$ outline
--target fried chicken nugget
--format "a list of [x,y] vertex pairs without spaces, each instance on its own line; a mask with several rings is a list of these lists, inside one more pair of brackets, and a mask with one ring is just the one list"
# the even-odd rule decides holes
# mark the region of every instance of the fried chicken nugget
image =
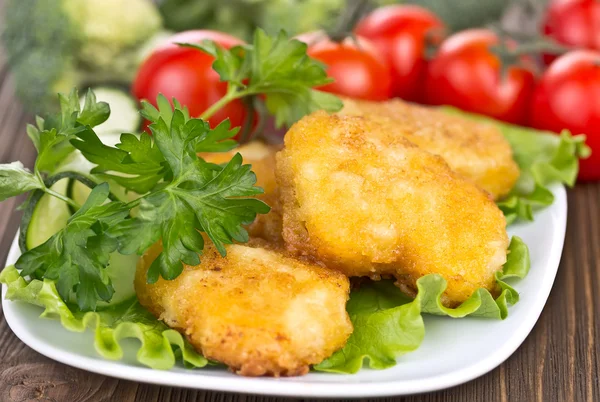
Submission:
[[433,272],[441,275],[449,282],[443,300],[449,307],[464,301],[480,286],[495,291],[494,273],[505,263],[509,240],[505,229],[506,223],[504,216],[487,194],[452,171],[442,159],[419,148],[384,124],[362,117],[329,115],[323,112],[316,112],[293,125],[285,137],[285,148],[277,156],[277,178],[280,188],[283,211],[283,237],[289,250],[299,254],[308,255],[348,276],[369,276],[376,279],[383,275],[393,275],[404,290],[414,292],[417,279]]
[[344,107],[340,113],[344,115],[367,116],[389,126],[390,131],[395,131],[426,151],[441,156],[455,172],[472,181],[492,195],[495,200],[507,194],[514,186],[519,176],[518,166],[513,159],[511,147],[497,128],[490,125],[476,122],[427,107],[411,104],[398,99],[381,102],[362,101],[344,98]]
[[281,235],[282,227],[282,220],[278,200],[279,196],[277,190],[275,175],[275,153],[280,150],[282,146],[274,145],[268,145],[260,141],[254,141],[227,152],[221,153],[201,153],[198,155],[206,161],[217,164],[221,164],[229,162],[234,155],[239,152],[242,156],[245,164],[251,164],[253,172],[256,174],[257,180],[256,185],[263,188],[264,193],[257,197],[272,207],[268,214],[259,214],[253,223],[247,227],[248,232],[250,236],[264,239],[273,244],[280,245],[283,243]]
[[148,267],[161,250],[161,245],[155,245],[141,259],[136,273],[135,287],[140,303],[169,326],[185,334],[193,346],[207,358],[224,363],[236,373],[247,376],[290,376],[307,374],[310,364],[319,363],[344,345],[353,329],[345,308],[349,293],[349,280],[340,273],[284,256],[280,252],[240,245],[227,245],[227,256],[223,259],[213,246],[206,246],[199,266],[185,266],[181,275],[172,281],[160,279],[154,284],[147,284],[146,277]]

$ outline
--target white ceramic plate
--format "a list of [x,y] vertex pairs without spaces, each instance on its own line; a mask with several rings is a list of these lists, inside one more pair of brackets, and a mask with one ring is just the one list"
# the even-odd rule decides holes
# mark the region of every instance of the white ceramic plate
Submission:
[[[269,378],[244,378],[236,376],[220,368],[189,370],[178,368],[167,371],[152,370],[135,363],[135,341],[125,345],[126,355],[124,360],[118,362],[105,360],[98,356],[93,347],[93,339],[90,330],[83,334],[68,332],[56,321],[38,318],[42,309],[23,303],[4,300],[5,287],[2,302],[6,320],[16,335],[31,348],[52,359],[82,369],[128,380],[191,388],[272,395],[303,397],[368,397],[411,394],[441,389],[464,383],[488,372],[508,358],[521,344],[534,326],[548,298],[558,267],[563,246],[566,224],[566,193],[564,187],[558,185],[552,189],[556,199],[552,206],[536,214],[536,220],[532,223],[511,225],[509,234],[521,236],[530,248],[532,263],[529,275],[514,284],[521,295],[521,301],[510,309],[508,318],[504,321],[470,318],[457,320],[445,317],[426,316],[426,338],[418,350],[399,358],[397,366],[383,371],[364,369],[355,375],[311,373],[303,377],[275,379]],[[19,251],[15,240],[8,256],[8,265],[19,257]]]

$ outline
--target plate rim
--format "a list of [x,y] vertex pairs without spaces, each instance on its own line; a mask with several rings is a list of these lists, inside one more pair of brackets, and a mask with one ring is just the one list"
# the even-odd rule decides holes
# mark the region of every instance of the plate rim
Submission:
[[[203,390],[274,396],[301,397],[333,397],[350,398],[396,396],[423,393],[449,388],[475,379],[491,371],[509,358],[524,341],[536,324],[547,301],[557,273],[564,246],[566,231],[568,205],[565,186],[553,184],[552,189],[556,202],[560,201],[564,208],[562,219],[558,219],[556,233],[552,238],[549,261],[554,262],[551,273],[545,275],[539,285],[542,297],[535,299],[535,304],[529,309],[527,325],[520,325],[502,348],[497,349],[475,364],[453,372],[421,379],[385,381],[369,384],[362,383],[328,382],[304,383],[300,381],[290,381],[285,379],[205,376],[199,372],[194,374],[195,382],[188,376],[175,371],[154,370],[146,367],[124,366],[118,361],[98,359],[60,350],[48,344],[40,343],[20,324],[15,312],[11,307],[12,302],[5,298],[7,287],[2,285],[2,308],[8,326],[19,339],[35,351],[55,361],[87,371],[112,377],[138,382]],[[18,231],[8,253],[6,264],[13,264],[20,253],[18,246]]]

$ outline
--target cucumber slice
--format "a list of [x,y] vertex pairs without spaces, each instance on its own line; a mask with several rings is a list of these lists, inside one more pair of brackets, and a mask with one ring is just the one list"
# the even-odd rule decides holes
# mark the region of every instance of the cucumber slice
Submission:
[[[74,151],[57,169],[57,173],[61,172],[70,171],[78,173],[88,178],[92,181],[99,183],[103,181],[108,182],[112,194],[121,201],[128,202],[138,198],[138,194],[127,190],[112,180],[108,179],[106,180],[93,176],[90,172],[95,165],[86,160],[79,151]],[[72,179],[68,185],[67,196],[75,201],[77,204],[82,205],[90,194],[91,190],[88,186],[76,180]]]
[[79,205],[83,205],[91,192],[90,188],[84,184],[76,180],[72,179],[69,184],[67,196],[73,200]]
[[[116,88],[106,87],[92,88],[98,101],[102,101],[106,102],[110,105],[111,113],[107,121],[93,129],[101,139],[105,142],[103,136],[106,134],[119,134],[124,132],[129,133],[137,132],[141,123],[141,117],[138,110],[137,101],[125,92]],[[79,100],[83,106],[84,96]]]
[[[27,249],[32,249],[42,244],[65,226],[71,214],[68,205],[64,202],[55,197],[44,194],[36,205],[31,217],[30,223],[27,231],[26,242]],[[67,187],[70,179],[66,178],[60,180],[50,187],[51,189],[61,194],[66,194]]]
[[106,273],[111,280],[114,291],[113,296],[109,304],[103,301],[97,301],[97,308],[100,309],[114,306],[129,300],[136,295],[134,287],[134,279],[139,256],[135,254],[131,255],[122,255],[117,252],[111,254],[109,264],[105,270]]
[[[82,183],[76,180],[72,180],[70,181],[67,194],[69,198],[73,199],[77,204],[82,205],[87,199],[91,191],[89,187]],[[127,190],[112,180],[109,179],[105,181],[109,184],[111,193],[119,200],[125,202],[132,201],[140,196],[138,194]]]
[[[70,207],[64,202],[55,197],[44,194],[35,205],[28,226],[25,239],[26,249],[36,248],[65,226],[71,214]],[[110,255],[109,265],[104,271],[111,280],[115,292],[110,303],[98,301],[98,309],[112,307],[135,296],[135,290],[133,285],[136,267],[139,256],[135,255],[125,255],[115,252]],[[68,178],[64,178],[52,185],[51,189],[63,195],[68,195],[81,205],[87,198],[91,190],[81,182]]]

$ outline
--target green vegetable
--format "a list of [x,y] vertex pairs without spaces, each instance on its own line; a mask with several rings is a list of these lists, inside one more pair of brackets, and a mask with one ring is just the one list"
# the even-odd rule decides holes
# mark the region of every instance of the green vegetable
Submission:
[[[93,88],[93,92],[98,100],[111,105],[111,109],[110,118],[95,128],[95,132],[101,137],[105,135],[125,133],[133,133],[138,131],[141,123],[141,118],[138,109],[137,101],[129,94],[119,89],[111,87],[99,87]],[[81,98],[79,102],[83,104],[86,98]]]
[[[41,198],[35,203],[31,202],[24,213],[29,213],[28,209],[32,206],[31,218],[27,220],[28,226],[22,230],[21,234],[25,239],[25,247],[23,247],[22,252],[38,247],[64,228],[67,224],[71,215],[69,207],[64,201],[43,192]],[[111,284],[114,288],[114,293],[110,303],[114,306],[135,296],[133,281],[138,257],[134,255],[125,256],[113,251],[109,257],[109,262],[105,270],[106,275],[110,278]],[[67,196],[69,188],[79,184],[79,192],[86,191],[81,201],[83,205],[91,192],[90,188],[78,181],[67,177],[59,180],[50,187],[53,191]],[[106,302],[98,301],[98,307],[106,305]],[[69,197],[78,202],[78,197]],[[69,300],[70,303],[76,300]]]
[[212,67],[219,75],[222,81],[228,82],[228,93],[203,113],[202,118],[206,119],[232,100],[244,97],[259,95],[264,96],[266,107],[270,114],[274,115],[277,126],[290,125],[305,115],[317,110],[337,111],[341,109],[342,103],[337,97],[331,94],[312,89],[330,82],[323,64],[308,57],[306,53],[307,45],[294,39],[289,39],[283,30],[275,37],[270,37],[262,29],[256,29],[252,45],[238,46],[225,50],[213,42],[207,40],[201,44],[182,44],[212,54],[216,59]]
[[45,119],[38,116],[36,120],[36,126],[30,124],[27,128],[27,133],[36,148],[38,154],[35,164],[35,171],[38,176],[43,172],[50,173],[56,170],[58,164],[64,160],[74,149],[69,142],[77,133],[85,130],[87,125],[90,129],[106,121],[110,114],[110,108],[106,102],[97,102],[92,90],[87,92],[83,108],[81,108],[77,91],[73,89],[69,95],[59,94],[60,112]]
[[352,293],[347,309],[355,329],[345,347],[315,367],[319,371],[342,373],[355,373],[361,369],[366,359],[371,369],[384,369],[395,365],[398,357],[419,347],[424,337],[425,329],[421,314],[427,313],[457,318],[472,316],[499,319],[507,318],[508,306],[517,303],[520,295],[505,281],[511,278],[522,278],[528,273],[530,265],[529,253],[527,247],[520,238],[514,236],[510,243],[507,261],[502,270],[495,274],[501,293],[495,301],[487,289],[478,289],[470,298],[454,309],[442,306],[441,297],[446,288],[446,281],[442,276],[435,274],[424,276],[417,281],[417,296],[413,301],[406,296],[390,281],[373,282]]
[[530,265],[529,249],[519,237],[514,236],[511,240],[508,250],[507,261],[501,270],[495,274],[498,287],[502,290],[500,294],[495,300],[487,289],[479,288],[471,297],[454,309],[443,306],[441,302],[441,296],[446,288],[446,281],[440,275],[428,275],[417,280],[418,295],[421,305],[422,312],[438,315],[445,315],[455,318],[461,318],[467,316],[472,316],[499,319],[505,319],[508,314],[508,306],[517,303],[519,299],[519,294],[505,280],[514,278],[523,279],[529,271]]
[[137,52],[148,38],[161,29],[161,17],[151,0],[8,0],[5,8],[2,37],[8,64],[15,78],[17,94],[33,112],[46,112],[53,109],[54,94],[98,82],[113,82],[130,83],[140,62]]
[[163,17],[165,28],[175,31],[183,31],[193,29],[205,29],[222,31],[244,39],[250,38],[263,12],[263,4],[266,0],[224,0],[220,1],[176,0],[158,0],[159,9]]
[[336,23],[336,19],[346,6],[348,2],[344,0],[267,0],[262,2],[263,9],[259,19],[258,25],[270,34],[274,34],[283,29],[291,35],[295,35],[329,27]]
[[120,344],[123,339],[134,338],[140,341],[137,358],[140,363],[152,368],[167,370],[172,368],[179,357],[188,368],[205,366],[208,362],[191,347],[181,334],[157,320],[139,304],[135,297],[114,307],[97,312],[83,312],[76,309],[71,310],[60,298],[53,281],[46,279],[42,281],[35,279],[28,282],[23,279],[15,267],[9,265],[0,274],[0,282],[7,285],[6,299],[27,302],[44,308],[41,318],[58,318],[66,329],[77,332],[83,332],[88,328],[94,329],[94,346],[97,352],[106,359],[119,360],[123,357],[123,350]]
[[497,283],[502,290],[500,295],[495,301],[487,289],[478,289],[470,298],[454,309],[442,306],[440,298],[446,287],[446,282],[440,275],[434,274],[426,275],[417,281],[417,296],[413,301],[406,296],[390,281],[371,282],[352,292],[347,309],[354,327],[354,331],[343,348],[321,363],[313,367],[318,371],[341,373],[355,373],[361,369],[365,360],[371,369],[384,369],[394,366],[398,357],[419,347],[424,337],[425,329],[421,314],[427,313],[458,318],[470,316],[498,319],[505,319],[508,313],[507,307],[518,302],[519,294],[504,280],[512,278],[522,278],[528,273],[530,264],[528,249],[519,237],[513,237],[509,247],[508,259],[502,270],[496,274]]
[[[247,241],[248,235],[242,225],[251,223],[258,213],[268,213],[269,207],[261,201],[250,197],[263,191],[255,186],[256,178],[249,165],[243,165],[239,153],[225,166],[213,165],[197,157],[197,151],[229,150],[236,143],[231,140],[238,130],[230,130],[228,120],[213,129],[203,120],[190,118],[187,110],[174,101],[174,110],[164,96],[159,99],[159,110],[148,104],[144,105],[144,116],[151,121],[152,137],[145,133],[138,139],[134,134],[123,134],[117,147],[104,146],[92,128],[108,119],[109,106],[97,100],[90,90],[82,110],[75,90],[69,97],[60,95],[61,113],[44,120],[38,118],[37,127],[30,126],[28,132],[39,152],[33,174],[16,165],[0,165],[0,171],[6,172],[0,192],[4,196],[14,196],[36,188],[28,203],[26,218],[30,219],[36,204],[45,193],[65,202],[76,212],[68,219],[66,226],[37,247],[26,250],[15,264],[23,276],[53,280],[60,295],[65,301],[75,300],[82,311],[95,310],[98,301],[109,302],[114,294],[114,288],[106,270],[111,254],[117,250],[123,254],[141,253],[161,238],[165,250],[150,267],[148,281],[156,281],[160,275],[171,280],[180,274],[184,263],[197,265],[204,245],[200,232],[205,232],[224,256],[224,244]],[[118,201],[111,195],[107,183],[97,184],[91,179],[72,172],[62,172],[43,181],[44,172],[53,170],[73,149],[71,144],[75,145],[89,161],[98,164],[97,172],[113,171],[106,175],[130,190],[146,194],[128,203]],[[83,206],[65,195],[50,188],[58,179],[65,177],[73,178],[93,188]],[[27,237],[30,222],[25,220],[23,238]],[[135,218],[130,218],[130,211],[139,206],[139,212]]]
[[501,122],[488,117],[472,114],[448,106],[442,109],[450,113],[459,114],[471,119],[494,125],[499,128],[513,150],[513,157],[519,166],[520,172],[519,180],[509,195],[497,204],[504,213],[509,224],[518,219],[532,221],[534,210],[551,205],[555,198],[547,186],[553,183],[561,183],[570,186],[574,185],[577,177],[580,158],[587,158],[591,152],[590,148],[585,144],[585,135],[572,136],[566,129],[559,137],[555,134]]
[[499,126],[502,132],[511,145],[515,161],[519,164],[521,174],[517,184],[506,199],[498,203],[510,222],[518,219],[533,220],[533,210],[553,204],[554,197],[548,188],[551,183],[561,183],[571,187],[575,184],[579,168],[579,159],[588,157],[592,151],[585,143],[585,135],[572,136],[570,132],[564,130],[559,137],[555,134],[500,123]]
[[[34,248],[42,244],[60,230],[65,227],[71,214],[68,205],[63,201],[55,197],[48,194],[42,193],[41,198],[33,206],[32,217],[28,220],[29,224],[24,234],[26,241],[24,251]],[[65,178],[58,181],[49,188],[54,191],[60,194],[66,194],[69,179]]]
[[14,163],[0,165],[0,201],[3,201],[7,199],[39,188],[43,188],[43,184],[38,177],[37,177],[24,167],[21,162],[12,162]]
[[117,250],[118,240],[106,230],[124,220],[129,215],[129,210],[123,202],[104,203],[108,200],[109,190],[108,184],[104,183],[95,187],[84,205],[74,214],[69,219],[66,226],[41,245],[27,251],[20,256],[15,265],[22,275],[40,279],[44,278],[56,281],[56,287],[63,300],[75,299],[82,310],[95,310],[97,300],[110,301],[114,292],[111,282],[104,270],[109,262],[109,254]]
[[318,371],[323,371],[341,373],[356,373],[362,368],[364,360],[368,361],[370,367],[374,369],[384,369],[394,366],[398,357],[419,347],[425,335],[425,330],[420,308],[419,295],[414,301],[402,294],[392,281],[380,281],[370,283],[352,292],[347,308],[354,330],[343,349],[336,352],[330,357],[314,367]]
[[92,130],[79,133],[79,139],[71,142],[89,160],[99,165],[91,172],[100,173],[108,170],[128,174],[126,178],[115,175],[109,176],[125,187],[140,193],[147,192],[162,180],[171,181],[140,199],[140,211],[136,218],[124,221],[113,229],[119,233],[122,253],[141,253],[161,238],[164,250],[149,268],[148,279],[151,284],[161,275],[166,279],[172,279],[178,276],[184,268],[182,264],[197,265],[204,243],[200,231],[205,232],[224,257],[224,244],[231,244],[234,240],[245,243],[249,237],[242,225],[251,223],[258,213],[267,213],[270,207],[257,199],[241,198],[259,194],[262,190],[254,186],[256,178],[249,165],[242,165],[242,157],[238,154],[224,167],[207,163],[197,157],[197,151],[218,150],[229,150],[232,145],[231,139],[238,131],[230,129],[227,120],[212,130],[204,120],[190,118],[186,110],[180,110],[178,102],[174,101],[175,110],[171,109],[165,97],[159,97],[159,110],[146,103],[144,107],[144,115],[152,122],[150,126],[153,136],[142,134],[139,141],[131,135],[124,134],[120,143],[115,147],[109,147],[101,143]]
[[98,81],[98,76],[102,76],[102,81],[115,81],[127,83],[133,79],[137,70],[138,62],[136,55],[138,48],[149,38],[162,28],[162,19],[157,9],[151,0],[86,0],[78,2],[79,21],[81,40],[81,45],[77,53],[77,59],[84,71]]

